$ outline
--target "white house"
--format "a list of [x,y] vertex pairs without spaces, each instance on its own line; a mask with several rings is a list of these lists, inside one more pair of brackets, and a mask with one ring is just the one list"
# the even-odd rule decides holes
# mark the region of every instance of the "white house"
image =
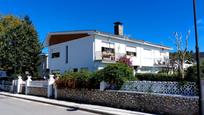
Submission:
[[40,63],[38,67],[39,72],[41,77],[45,77],[48,76],[49,72],[48,71],[48,54],[46,54],[42,53],[41,55],[40,53]]
[[79,31],[57,32],[49,33],[47,37],[46,42],[48,49],[48,58],[49,62],[48,66],[51,72],[58,72],[62,73],[69,70],[78,71],[78,70],[85,69],[93,71],[104,68],[108,63],[115,63],[120,57],[125,55],[131,59],[133,67],[134,67],[135,71],[140,72],[154,72],[158,71],[160,67],[165,67],[169,58],[169,52],[170,48],[169,47],[140,40],[133,39],[123,36],[123,27],[120,22],[116,22],[114,28],[114,34],[106,33],[94,30],[83,31]]

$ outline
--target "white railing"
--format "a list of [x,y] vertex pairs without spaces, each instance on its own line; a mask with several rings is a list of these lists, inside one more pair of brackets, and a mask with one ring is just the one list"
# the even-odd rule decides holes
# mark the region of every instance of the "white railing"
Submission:
[[183,83],[175,82],[159,81],[129,81],[125,83],[124,83],[121,89],[122,90],[130,91],[145,92],[159,93],[168,94],[173,94],[189,96],[196,96],[198,94],[197,90],[197,86],[195,82],[189,82]]
[[39,81],[32,81],[31,76],[27,76],[28,80],[27,78],[25,88],[25,93],[26,95],[29,94],[30,90],[30,87],[36,87],[47,88],[47,97],[51,97],[53,93],[53,85],[55,81],[54,77],[53,79],[54,75],[50,75],[50,78],[48,80],[42,81],[37,80]]
[[38,81],[30,81],[29,87],[43,87],[47,88],[48,84],[48,83],[47,79],[46,81],[42,81],[36,80]]
[[25,93],[26,95],[29,94],[30,90],[31,87],[44,88],[48,89],[47,90],[47,97],[51,97],[52,96],[54,92],[53,91],[54,87],[53,87],[55,80],[53,77],[54,77],[54,75],[50,75],[50,78],[47,80],[39,81],[41,80],[33,81],[32,82],[31,76],[27,76],[27,80],[25,81],[23,81],[21,75],[20,77],[19,75],[17,80],[10,81],[6,81],[2,80],[0,82],[0,89],[7,91],[9,91],[15,93],[20,93],[24,92],[22,90],[22,86],[25,86]]

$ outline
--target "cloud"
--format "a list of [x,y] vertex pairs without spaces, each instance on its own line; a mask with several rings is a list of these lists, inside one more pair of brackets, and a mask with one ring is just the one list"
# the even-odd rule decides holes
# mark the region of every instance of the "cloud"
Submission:
[[198,25],[203,24],[204,24],[204,23],[203,19],[198,19],[197,22]]
[[198,29],[202,29],[203,31],[204,27],[204,20],[202,19],[198,19],[197,21]]
[[[197,28],[200,29],[204,29],[204,22],[203,18],[201,18],[197,20]],[[194,25],[192,25],[191,29],[194,29]]]

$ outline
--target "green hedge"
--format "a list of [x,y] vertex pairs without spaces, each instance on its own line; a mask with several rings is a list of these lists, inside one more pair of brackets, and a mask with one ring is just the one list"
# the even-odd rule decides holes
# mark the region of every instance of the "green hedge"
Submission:
[[133,69],[131,68],[127,65],[123,63],[116,63],[114,64],[110,64],[105,67],[105,68],[101,70],[96,72],[96,76],[99,81],[104,81],[110,84],[110,87],[107,89],[120,89],[120,88],[123,84],[124,82],[128,80],[132,80],[133,78]]
[[93,73],[86,71],[80,71],[78,72],[66,72],[55,81],[57,82],[55,82],[58,88],[72,88],[76,89],[85,88],[89,88],[94,89],[99,88],[99,81],[96,80],[98,79],[95,79],[94,73]]
[[[185,78],[189,80],[197,80],[197,67],[196,66],[192,66],[188,68],[186,72]],[[204,66],[200,66],[200,70],[201,78],[204,78]]]
[[139,80],[155,81],[180,81],[184,80],[180,78],[182,77],[180,77],[176,74],[168,74],[162,73],[154,74],[150,73],[146,73],[144,74],[136,74],[135,77]]
[[76,88],[78,89],[83,88],[98,89],[100,86],[100,82],[103,81],[108,82],[110,85],[111,86],[107,89],[120,89],[120,88],[125,81],[130,80],[133,78],[133,71],[131,68],[124,64],[120,63],[114,63],[116,64],[111,64],[107,65],[104,69],[94,72],[83,71],[75,72],[65,72],[57,81],[56,79],[56,84],[58,88]]

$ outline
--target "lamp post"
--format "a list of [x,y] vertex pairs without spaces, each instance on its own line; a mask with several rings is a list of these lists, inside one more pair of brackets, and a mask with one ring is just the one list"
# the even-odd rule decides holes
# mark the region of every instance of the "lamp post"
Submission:
[[198,78],[197,82],[198,86],[199,100],[199,114],[202,115],[203,115],[202,106],[202,92],[201,88],[202,90],[202,85],[200,77],[200,66],[199,51],[198,38],[197,25],[196,10],[196,0],[193,0],[193,4],[194,18],[194,25],[195,33],[195,37],[196,47],[195,45],[196,51],[196,55],[197,69],[197,78]]

